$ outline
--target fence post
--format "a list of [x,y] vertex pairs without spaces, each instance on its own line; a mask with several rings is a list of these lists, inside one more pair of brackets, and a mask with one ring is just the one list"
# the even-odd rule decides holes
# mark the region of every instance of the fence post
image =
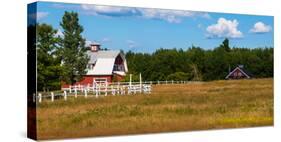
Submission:
[[124,95],[122,94],[123,92],[123,91],[122,87],[123,89],[122,85],[119,89],[121,90],[119,91],[120,95]]
[[133,90],[132,91],[132,86],[129,86],[128,89],[128,95],[130,95],[131,94]]
[[132,83],[132,74],[130,74],[130,79],[129,86],[131,89]]
[[172,79],[172,84],[174,84],[174,83]]
[[42,101],[42,94],[40,93],[38,94],[39,98],[39,103],[43,102]]
[[90,92],[90,84],[88,82],[87,87],[87,91]]
[[97,92],[97,96],[100,95],[101,89],[101,85],[100,84],[96,87],[98,87],[96,91]]
[[67,98],[67,93],[68,92],[64,91],[64,99],[66,102]]
[[108,86],[108,84],[106,82],[105,89],[105,96],[107,96]]
[[77,87],[76,85],[74,90],[75,94],[75,98],[77,98]]
[[160,84],[160,83],[158,79],[158,84]]
[[96,83],[96,98],[98,98],[98,94],[100,90],[100,85],[97,85]]
[[111,86],[111,91],[112,95],[114,95],[113,86],[112,84]]
[[96,84],[93,83],[92,89],[94,94],[95,92],[96,94]]
[[84,90],[85,96],[86,99],[87,97],[87,89]]
[[142,77],[140,72],[140,91],[139,89],[140,93],[142,93]]
[[69,89],[69,93],[73,92],[72,91],[71,87],[72,87],[70,84]]
[[118,82],[117,90],[117,94],[120,94],[120,92],[119,88],[120,82]]
[[51,100],[53,103],[54,99],[54,94],[55,93],[51,92]]
[[123,86],[121,86],[120,89],[120,95],[123,95]]
[[168,83],[166,79],[166,81],[166,86]]

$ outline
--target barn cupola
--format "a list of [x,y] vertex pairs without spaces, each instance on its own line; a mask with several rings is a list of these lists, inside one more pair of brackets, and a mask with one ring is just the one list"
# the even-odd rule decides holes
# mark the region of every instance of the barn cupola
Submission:
[[100,49],[100,44],[96,43],[92,43],[94,44],[90,44],[90,50],[93,52],[98,52]]

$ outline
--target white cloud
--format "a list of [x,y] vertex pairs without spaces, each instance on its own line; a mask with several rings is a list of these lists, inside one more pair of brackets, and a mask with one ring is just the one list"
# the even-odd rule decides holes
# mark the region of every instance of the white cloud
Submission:
[[39,20],[47,16],[48,16],[49,13],[47,12],[36,12],[38,13],[33,13],[29,14],[29,16],[30,18]]
[[102,43],[110,42],[111,40],[111,39],[106,37],[102,39],[101,40]]
[[206,28],[207,33],[207,37],[210,38],[226,38],[224,37],[231,38],[241,38],[243,37],[243,33],[240,31],[238,29],[239,22],[235,19],[231,21],[224,18],[219,18],[216,24],[211,25]]
[[267,25],[262,22],[258,22],[257,23],[256,22],[252,28],[251,30],[250,28],[250,32],[253,33],[266,33],[271,31],[271,26]]
[[179,17],[190,16],[191,16],[192,13],[187,12],[183,11],[177,11],[167,10],[151,9],[142,9],[141,11],[144,18],[153,19],[159,19],[167,21],[171,23],[179,23],[181,22],[181,18]]
[[82,9],[87,10],[94,10],[98,12],[120,12],[124,10],[124,8],[120,7],[103,6],[90,5],[84,4],[82,5]]
[[132,40],[127,40],[126,43],[127,43],[129,48],[131,49],[137,47],[138,46],[136,42]]
[[107,37],[103,38],[100,40],[96,40],[90,41],[92,40],[86,40],[85,42],[85,46],[90,46],[90,44],[98,44],[102,45],[107,43],[112,41],[111,40],[110,38],[105,38]]
[[66,5],[61,4],[57,3],[53,4],[52,3],[52,7],[57,8],[66,8]]
[[157,19],[164,20],[170,23],[179,23],[181,22],[183,17],[193,17],[210,18],[209,14],[205,12],[198,12],[186,11],[174,10],[154,9],[132,8],[126,7],[100,6],[83,4],[81,7],[84,10],[88,12],[88,14],[96,15],[115,16],[136,16],[148,19]]
[[150,19],[157,19],[164,20],[170,23],[180,23],[184,17],[197,17],[206,18],[210,18],[210,15],[208,13],[200,12],[187,11],[173,10],[155,9],[140,9],[140,14],[141,12],[142,17]]
[[47,12],[37,12],[37,19],[39,20],[47,16],[48,16],[49,13]]
[[89,14],[97,15],[101,15],[112,16],[116,15],[114,16],[125,14],[123,15],[128,14],[136,13],[136,10],[133,8],[122,7],[104,6],[96,5],[82,4],[81,7],[82,9],[87,11],[91,13]]
[[210,19],[212,17],[208,14],[210,13],[204,12],[198,12],[196,13],[200,15],[200,17],[208,19]]

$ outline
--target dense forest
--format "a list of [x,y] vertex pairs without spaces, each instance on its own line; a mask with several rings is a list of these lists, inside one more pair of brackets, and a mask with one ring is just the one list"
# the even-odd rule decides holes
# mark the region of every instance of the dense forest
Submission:
[[[205,81],[214,80],[224,79],[227,74],[233,69],[239,65],[243,65],[245,70],[246,70],[252,74],[254,78],[273,77],[273,47],[257,48],[239,48],[235,47],[231,48],[229,45],[229,40],[225,39],[222,44],[215,48],[209,50],[205,50],[199,47],[192,46],[186,50],[180,49],[165,49],[161,48],[150,54],[146,53],[135,53],[130,51],[126,53],[126,57],[129,69],[129,73],[134,74],[133,80],[138,80],[137,74],[142,73],[143,79],[147,81],[168,80],[195,80],[199,81],[201,80]],[[128,81],[128,75],[126,79]]]

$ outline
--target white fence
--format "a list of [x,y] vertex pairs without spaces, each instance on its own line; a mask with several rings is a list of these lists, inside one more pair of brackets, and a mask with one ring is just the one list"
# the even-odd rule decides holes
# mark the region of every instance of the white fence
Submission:
[[136,94],[150,94],[152,90],[152,85],[158,85],[179,84],[186,84],[191,82],[189,81],[158,81],[146,81],[142,82],[141,73],[140,76],[139,82],[132,82],[132,75],[130,75],[130,82],[124,82],[108,83],[107,81],[101,82],[99,82],[93,81],[93,84],[83,85],[79,85],[69,86],[69,88],[62,88],[62,92],[58,93],[50,92],[52,93],[42,95],[42,93],[34,94],[33,99],[34,102],[37,101],[41,103],[43,99],[51,99],[52,103],[55,99],[62,99],[67,100],[67,98],[73,96],[76,98],[79,96],[84,96],[86,99],[91,93],[91,96],[95,96],[97,99],[99,96],[116,95],[124,95],[129,94],[127,95]]
[[120,83],[111,84],[105,83],[103,84],[95,83],[91,85],[89,84],[85,86],[81,85],[70,86],[69,88],[62,88],[63,93],[54,93],[52,92],[48,94],[42,95],[42,93],[37,93],[39,94],[34,96],[34,101],[39,101],[37,102],[41,103],[43,99],[51,99],[52,103],[56,98],[64,98],[66,101],[68,97],[73,96],[76,98],[79,96],[84,96],[86,99],[91,93],[91,95],[96,97],[97,98],[100,96],[104,96],[111,95],[115,96],[116,95],[124,95],[129,94],[127,95],[136,94],[150,94],[152,89],[152,85],[150,84],[141,84],[133,83],[131,82],[130,84]]
[[68,86],[70,87],[68,88],[62,88],[63,93],[54,94],[52,91],[51,94],[45,95],[43,97],[42,93],[38,93],[38,95],[34,94],[33,101],[37,101],[37,99],[39,103],[41,103],[43,98],[51,98],[52,103],[54,101],[55,97],[62,97],[63,95],[64,100],[67,100],[67,97],[73,95],[74,95],[76,99],[78,95],[84,95],[86,99],[88,97],[88,93],[92,93],[93,94],[97,97],[101,95],[107,96],[108,94],[112,94],[113,96],[118,95],[133,94],[142,93],[146,94],[150,94],[152,89],[151,84],[143,84],[142,82],[141,73],[140,76],[140,80],[138,83],[134,84],[132,81],[132,76],[130,73],[130,82],[126,83],[120,83],[120,82],[113,84],[115,83],[110,83],[106,80],[102,82],[93,80],[93,84],[83,85]]

